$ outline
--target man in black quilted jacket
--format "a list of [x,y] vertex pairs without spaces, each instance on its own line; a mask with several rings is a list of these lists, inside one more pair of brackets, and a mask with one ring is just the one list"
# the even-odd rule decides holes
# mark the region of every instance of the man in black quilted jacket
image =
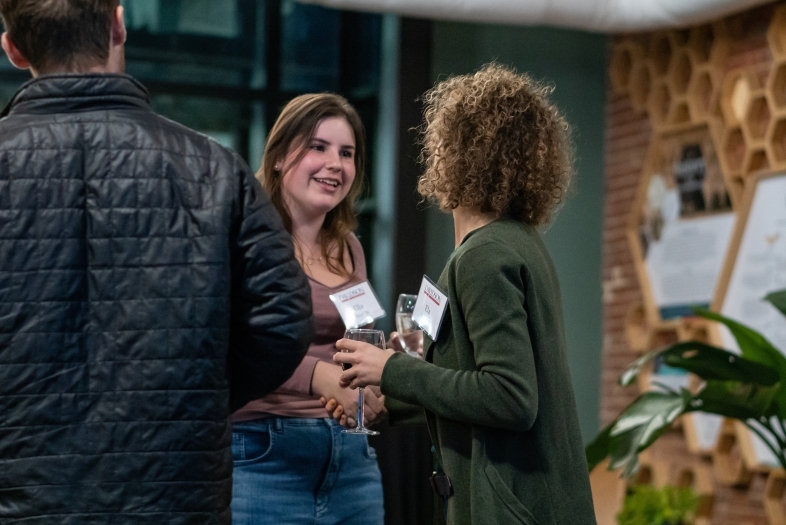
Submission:
[[14,65],[31,70],[34,79],[20,88],[0,119],[0,524],[106,524],[229,525],[232,470],[230,410],[264,395],[286,380],[304,355],[312,331],[309,287],[278,217],[244,162],[235,154],[206,137],[154,114],[144,87],[123,73],[125,30],[119,0],[0,0],[0,10],[5,28],[1,44]]

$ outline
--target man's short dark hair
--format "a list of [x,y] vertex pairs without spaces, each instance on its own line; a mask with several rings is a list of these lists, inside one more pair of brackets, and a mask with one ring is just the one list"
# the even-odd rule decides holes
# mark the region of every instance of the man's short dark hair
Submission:
[[56,67],[64,67],[68,69],[86,65],[105,64],[109,57],[111,18],[120,0],[0,0],[0,11],[5,29],[10,39],[35,70],[42,71]]

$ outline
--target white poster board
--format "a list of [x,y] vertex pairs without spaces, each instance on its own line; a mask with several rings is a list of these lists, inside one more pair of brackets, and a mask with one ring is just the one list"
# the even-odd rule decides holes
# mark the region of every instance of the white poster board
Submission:
[[649,151],[646,185],[637,219],[637,234],[653,302],[658,311],[658,317],[664,320],[693,315],[692,306],[709,306],[713,298],[734,228],[735,218],[731,201],[708,128],[702,127],[660,138]]
[[708,306],[712,299],[730,241],[736,218],[732,212],[686,219],[675,218],[671,221],[665,223],[659,240],[650,244],[646,259],[647,268],[651,277],[653,296],[663,318],[672,318],[691,314],[690,308],[695,305]]
[[701,412],[694,412],[689,415],[692,419],[695,433],[696,445],[701,451],[710,452],[714,449],[722,426],[723,418],[714,414],[710,414]]
[[[763,299],[768,293],[786,288],[786,173],[759,180],[752,194],[745,202],[749,210],[746,218],[741,216],[742,234],[725,294],[723,298],[720,313],[760,332],[777,348],[786,353],[786,318],[771,305]],[[774,455],[758,437],[753,436],[756,455],[761,464],[778,465]],[[723,326],[720,330],[723,347],[733,351],[740,352],[733,335]]]

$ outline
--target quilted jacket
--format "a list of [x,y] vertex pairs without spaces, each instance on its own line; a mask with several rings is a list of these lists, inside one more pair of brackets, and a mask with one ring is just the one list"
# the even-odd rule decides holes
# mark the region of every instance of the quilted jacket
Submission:
[[0,524],[158,524],[179,525],[230,524],[231,476],[232,469],[230,411],[267,394],[288,378],[302,358],[312,334],[310,290],[276,212],[241,158],[211,139],[158,116],[151,110],[145,88],[126,75],[59,75],[32,80],[16,94],[0,119]]

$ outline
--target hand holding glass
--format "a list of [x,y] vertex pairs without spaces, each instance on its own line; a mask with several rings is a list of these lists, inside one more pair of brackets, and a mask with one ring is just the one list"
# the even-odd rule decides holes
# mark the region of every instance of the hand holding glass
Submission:
[[[366,342],[384,351],[385,347],[384,333],[380,330],[359,329],[348,329],[344,335],[344,339]],[[350,429],[343,429],[343,433],[370,435],[378,435],[379,432],[366,428],[364,423],[365,415],[364,386],[358,386],[358,392],[357,427]],[[349,369],[353,365],[344,363],[341,367],[345,370]]]
[[396,325],[399,335],[399,339],[402,347],[407,354],[416,357],[421,357],[422,352],[423,340],[422,332],[412,319],[412,315],[415,305],[417,299],[417,295],[400,294],[398,300],[396,314]]

